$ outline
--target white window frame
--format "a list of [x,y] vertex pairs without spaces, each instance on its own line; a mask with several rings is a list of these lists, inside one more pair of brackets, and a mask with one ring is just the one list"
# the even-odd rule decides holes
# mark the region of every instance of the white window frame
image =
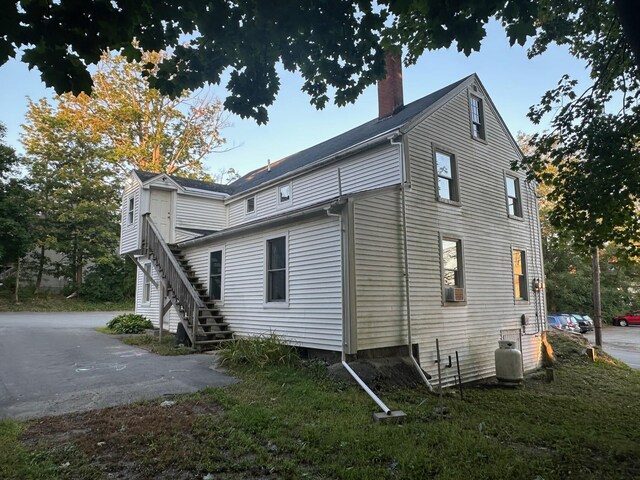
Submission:
[[[439,202],[455,205],[460,205],[459,170],[458,172],[457,156],[447,149],[438,146],[432,143],[433,160],[435,180],[435,188],[436,198]],[[438,171],[437,155],[440,154],[450,157],[451,170],[452,176],[450,180],[450,193],[452,198],[448,199],[440,195],[439,182],[441,176]]]
[[[510,250],[511,254],[511,279],[513,292],[514,304],[529,304],[529,270],[527,264],[528,255],[526,249],[521,247],[512,245]],[[515,251],[522,253],[523,257],[523,267],[524,287],[524,292],[520,292],[525,295],[521,297],[516,297],[515,276],[515,265],[513,257]]]
[[[264,265],[264,290],[263,303],[265,307],[272,308],[280,308],[289,306],[290,296],[289,281],[290,267],[289,262],[290,256],[289,231],[285,231],[283,232],[273,233],[263,239]],[[269,250],[268,252],[269,241],[278,239],[283,237],[285,240],[285,300],[281,301],[277,301],[269,300]]]
[[[462,237],[458,235],[445,233],[440,233],[438,237],[438,246],[440,261],[440,272],[442,303],[443,306],[463,306],[467,304],[466,276],[464,256],[464,241]],[[443,244],[443,241],[449,241],[456,242],[458,251],[457,253],[458,269],[460,273],[460,286],[454,286],[446,285],[444,280],[445,268]],[[464,301],[447,301],[446,288],[459,288],[463,290],[464,294]]]
[[[480,94],[479,89],[476,88],[474,92],[469,91],[468,102],[469,113],[470,131],[471,137],[475,140],[485,143],[487,142],[486,113],[485,115],[485,100],[484,96]],[[472,100],[478,100],[479,112],[478,111],[479,118],[479,122],[474,122],[474,116]],[[477,123],[481,128],[481,135],[474,135],[474,125]]]
[[141,303],[145,305],[150,305],[151,301],[152,284],[150,279],[152,275],[152,270],[151,261],[147,261],[142,264],[143,270],[142,274],[143,276],[143,281],[142,298]]
[[130,196],[127,203],[128,207],[127,214],[127,224],[131,226],[134,222],[135,214],[135,196]]
[[[256,211],[256,195],[246,198],[245,203],[245,215],[247,216],[251,216],[255,215]],[[249,211],[249,201],[253,199],[253,210]]]
[[217,246],[209,249],[207,253],[208,270],[207,275],[207,292],[210,299],[211,275],[211,253],[219,251],[221,252],[221,274],[220,299],[216,300],[220,305],[224,304],[224,300],[225,294],[224,295],[225,277],[225,246]]
[[[293,195],[292,182],[288,182],[280,184],[276,187],[276,204],[278,208],[285,208],[292,205],[292,199]],[[288,187],[289,191],[289,199],[282,201],[280,192],[283,187]]]
[[[522,189],[520,185],[520,178],[516,176],[505,171],[504,176],[505,202],[505,206],[508,217],[513,219],[522,220],[524,219],[523,206]],[[507,182],[510,179],[514,180],[514,184],[516,192],[516,197],[509,196]],[[517,200],[517,204],[513,204],[518,208],[514,208],[514,214],[510,213],[509,208],[509,199],[514,198]]]

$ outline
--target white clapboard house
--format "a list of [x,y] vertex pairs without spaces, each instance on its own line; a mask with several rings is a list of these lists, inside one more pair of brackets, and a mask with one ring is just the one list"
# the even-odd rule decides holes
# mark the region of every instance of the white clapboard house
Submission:
[[308,351],[345,352],[348,358],[410,352],[426,372],[436,373],[436,340],[438,340],[445,383],[453,382],[457,351],[464,382],[494,376],[494,352],[501,338],[519,342],[525,372],[539,366],[545,318],[540,230],[535,189],[510,167],[522,154],[476,74],[470,76],[404,106],[402,98],[402,79],[399,63],[390,62],[388,78],[379,83],[379,117],[342,134],[252,172],[227,186],[134,170],[123,193],[121,252],[139,262],[135,311],[174,331],[181,322],[194,345],[203,348],[232,337],[274,333]]

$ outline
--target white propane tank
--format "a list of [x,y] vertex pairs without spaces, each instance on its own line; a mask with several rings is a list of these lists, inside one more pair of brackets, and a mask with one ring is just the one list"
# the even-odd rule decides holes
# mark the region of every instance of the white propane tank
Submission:
[[519,383],[523,381],[523,377],[521,356],[521,352],[515,347],[516,343],[511,340],[499,340],[499,348],[495,352],[495,362],[496,376],[499,381],[515,383]]

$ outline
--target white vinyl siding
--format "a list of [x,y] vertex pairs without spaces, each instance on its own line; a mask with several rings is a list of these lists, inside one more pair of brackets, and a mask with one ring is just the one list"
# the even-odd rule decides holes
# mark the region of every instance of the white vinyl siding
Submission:
[[176,227],[190,228],[217,231],[226,228],[226,208],[222,199],[200,197],[182,194],[178,194],[176,202]]
[[[491,139],[489,144],[473,141],[469,136],[468,92],[461,92],[409,133],[409,146],[412,187],[407,193],[407,219],[409,234],[409,254],[414,342],[419,343],[420,361],[424,369],[433,375],[436,371],[435,338],[439,340],[441,356],[447,358],[459,352],[463,380],[468,381],[492,376],[495,372],[494,353],[502,331],[520,330],[522,314],[527,314],[531,323],[526,330],[529,334],[535,331],[535,302],[514,304],[511,244],[518,245],[532,253],[527,259],[528,278],[540,278],[542,273],[538,226],[534,193],[521,181],[521,193],[525,222],[513,222],[505,215],[504,172],[518,155],[487,102],[483,105],[486,136]],[[464,239],[464,281],[466,304],[452,308],[443,304],[440,275],[439,240],[441,234],[447,237]],[[432,147],[434,143],[457,153],[459,190],[464,193],[465,201],[458,209],[434,200],[435,182]],[[539,335],[522,335],[525,371],[539,366]],[[456,369],[444,369],[444,384],[452,384]],[[545,302],[542,294],[537,301]],[[514,177],[521,178],[520,174],[513,172]]]
[[[223,304],[220,311],[231,328],[239,336],[276,333],[295,345],[328,350],[340,350],[342,330],[342,284],[339,222],[335,217],[290,225],[285,231],[281,228],[229,239],[224,242]],[[265,304],[265,293],[266,239],[282,236],[286,231],[287,235],[288,261],[287,265],[288,289],[288,302],[284,304],[273,303]],[[218,248],[213,244],[183,250],[199,279],[207,281],[209,252]]]
[[[125,189],[123,193],[121,208],[121,230],[120,253],[121,255],[138,250],[140,247],[139,243],[141,214],[140,215],[141,197],[141,189],[140,185],[133,174],[129,178],[130,183]],[[129,222],[129,211],[130,199],[133,199],[133,222]]]
[[[255,215],[246,216],[246,199],[239,199],[229,203],[229,227],[235,226],[244,222],[266,217],[292,209],[297,209],[334,198],[339,195],[339,182],[342,186],[342,194],[351,194],[357,192],[375,189],[401,183],[401,167],[397,146],[387,144],[381,147],[356,155],[352,159],[332,165],[293,179],[291,183],[290,200],[279,204],[279,188],[288,182],[279,183],[256,193],[255,198]],[[338,179],[338,168],[340,172],[340,183]]]
[[355,260],[356,278],[357,346],[358,350],[406,344],[406,322],[404,268],[400,195],[397,190],[372,197],[365,197],[355,202],[354,211]]

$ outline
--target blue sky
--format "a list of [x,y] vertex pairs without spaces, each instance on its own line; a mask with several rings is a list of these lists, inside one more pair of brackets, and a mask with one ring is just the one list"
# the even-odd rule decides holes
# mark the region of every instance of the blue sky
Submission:
[[[545,127],[532,125],[526,117],[529,107],[537,102],[546,90],[554,86],[565,72],[581,81],[587,78],[584,63],[575,59],[563,48],[551,48],[543,55],[533,60],[527,60],[526,49],[519,46],[510,47],[503,31],[496,21],[490,25],[480,52],[467,57],[453,48],[425,54],[416,65],[404,69],[404,102],[408,103],[475,72],[479,76],[514,136],[518,132],[532,133]],[[281,91],[269,111],[269,124],[259,126],[252,120],[244,120],[234,116],[229,117],[231,126],[223,131],[229,146],[236,146],[231,151],[211,154],[205,163],[209,171],[215,172],[224,167],[233,167],[243,174],[266,164],[268,159],[274,161],[332,137],[369,120],[377,116],[377,94],[375,86],[368,88],[355,104],[339,108],[331,104],[320,112],[310,105],[308,97],[301,92],[302,80],[298,75],[281,71]],[[53,91],[44,86],[37,71],[29,71],[26,65],[12,60],[0,68],[0,119],[8,128],[7,143],[21,151],[19,136],[27,106],[27,97],[34,99],[53,96]],[[214,86],[211,90],[221,98],[225,96],[224,86]]]

